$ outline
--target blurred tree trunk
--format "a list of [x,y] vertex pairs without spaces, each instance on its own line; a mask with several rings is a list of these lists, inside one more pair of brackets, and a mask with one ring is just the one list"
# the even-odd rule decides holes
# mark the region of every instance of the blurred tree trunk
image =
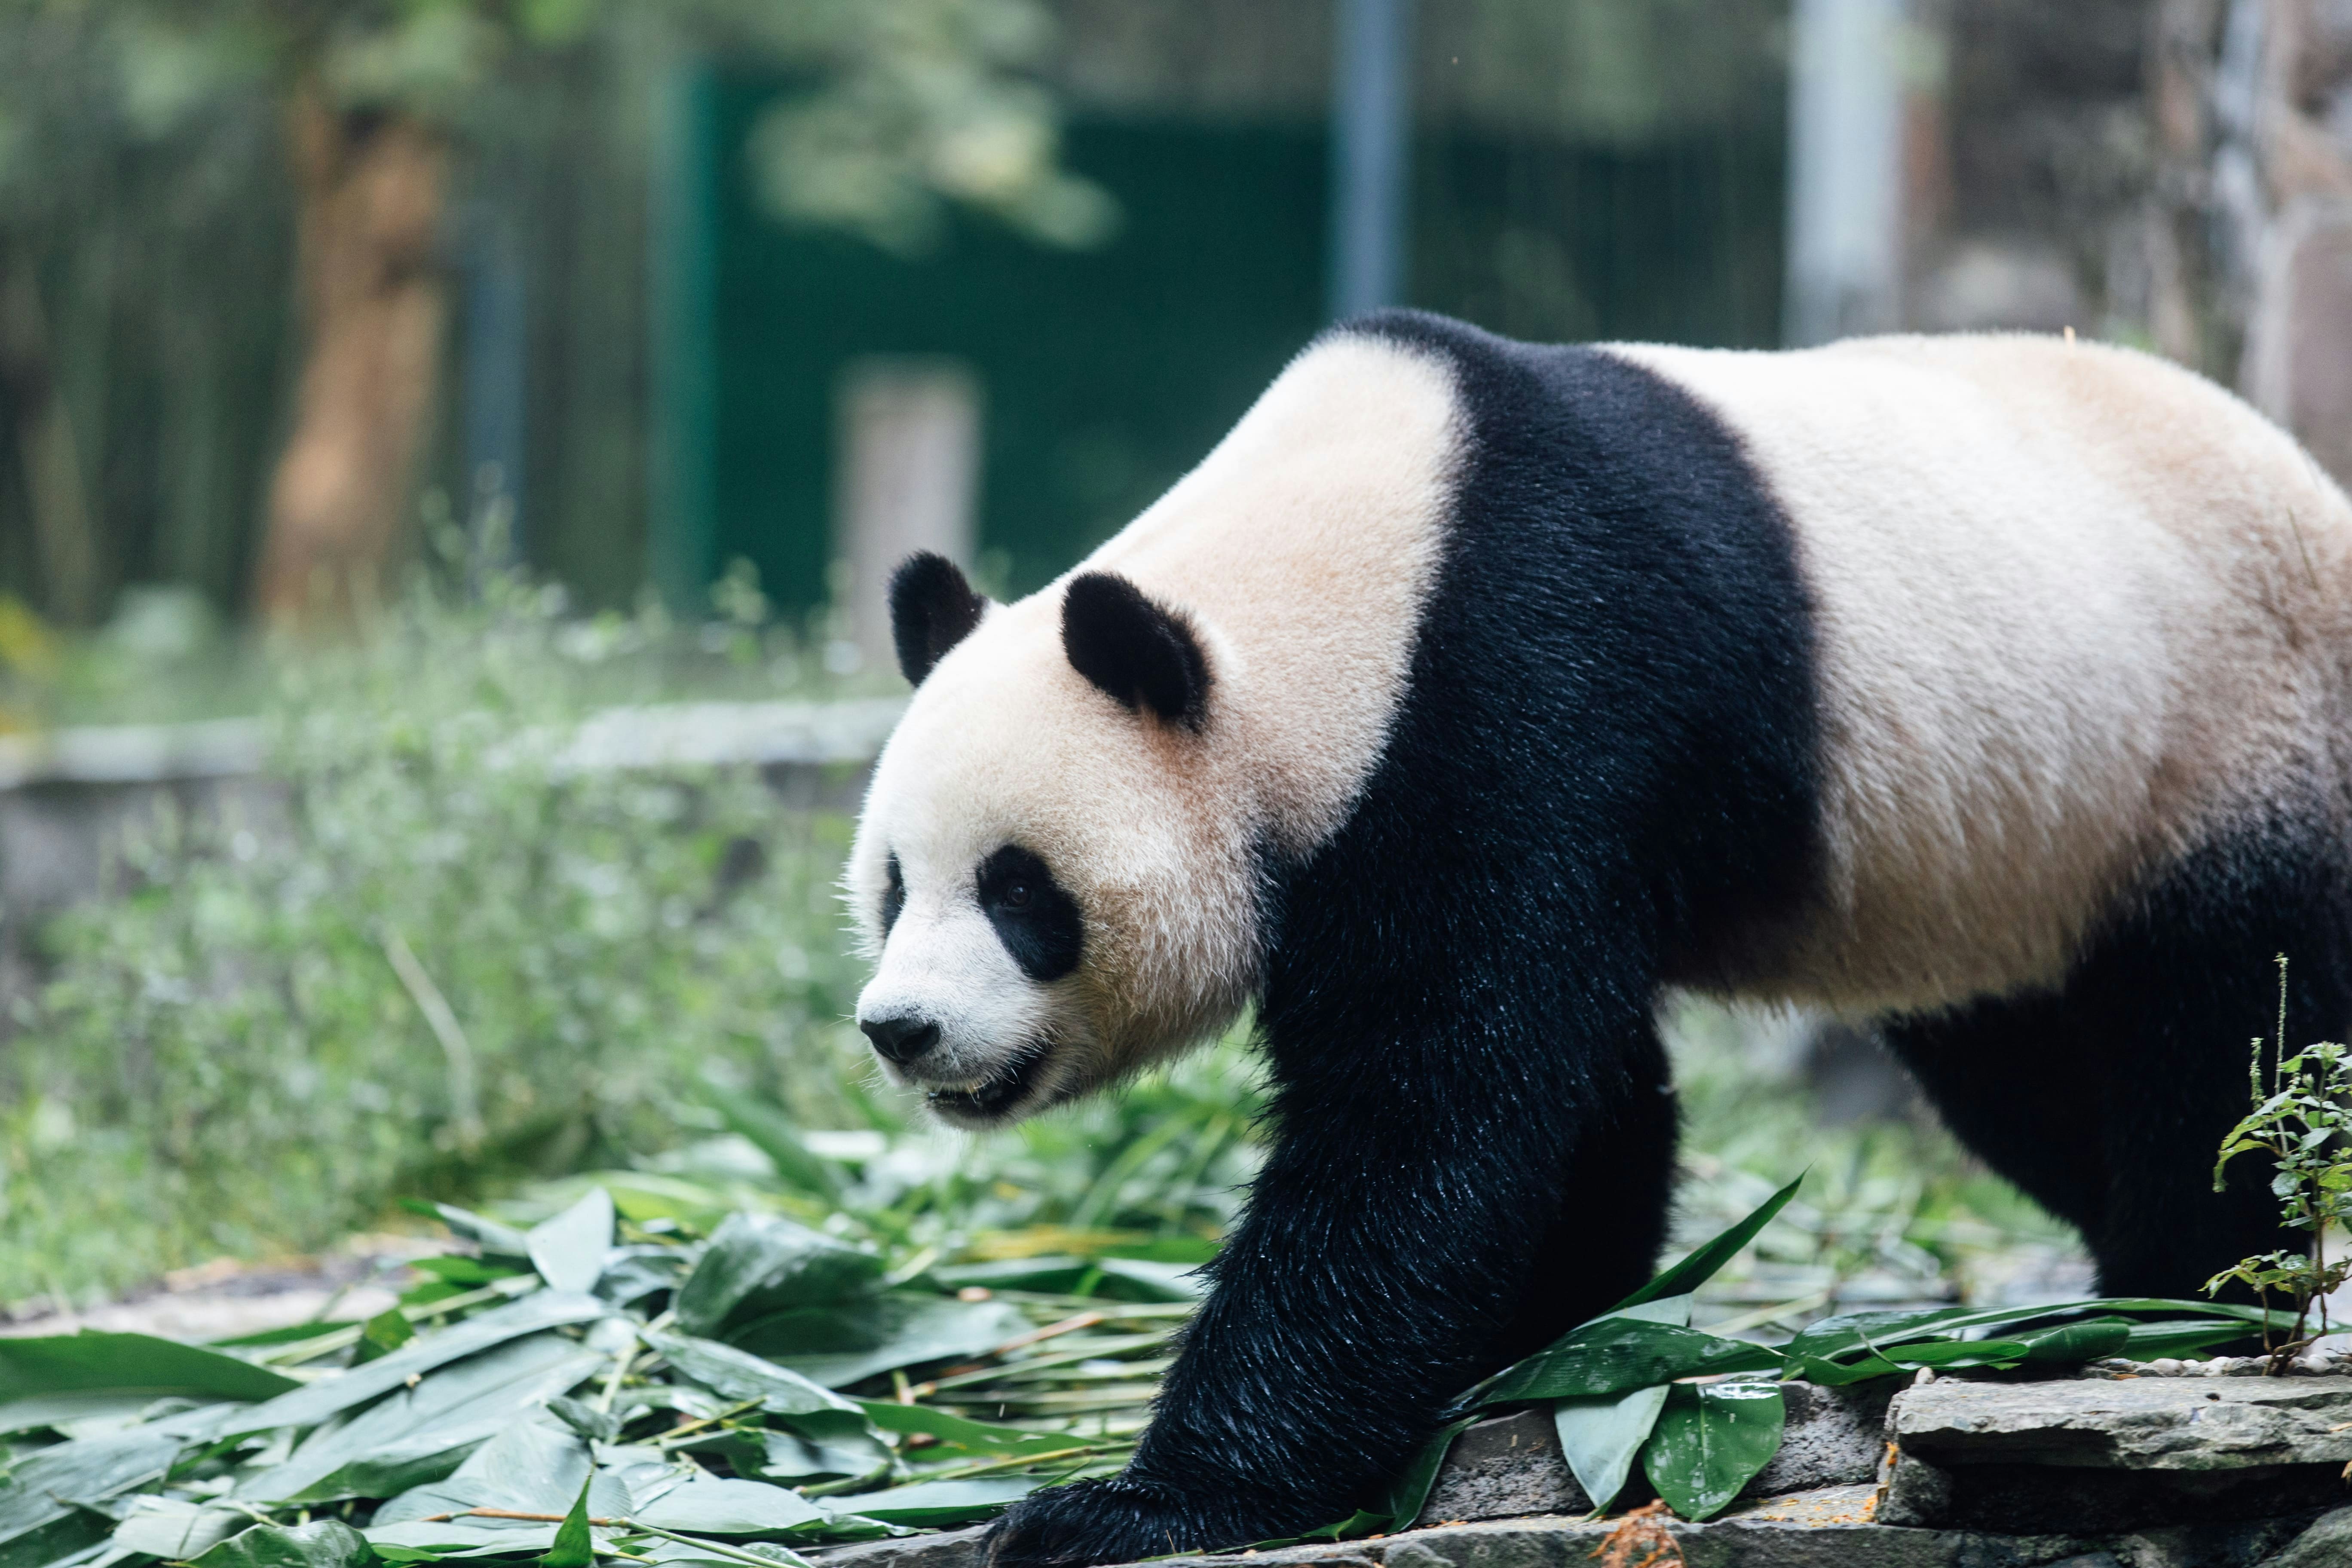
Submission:
[[74,424],[58,376],[47,323],[30,258],[18,247],[0,248],[0,387],[5,390],[26,483],[46,599],[55,617],[70,625],[86,624],[95,608],[97,576],[93,528]]
[[447,300],[435,250],[446,192],[447,154],[444,139],[419,121],[397,113],[338,111],[312,81],[298,89],[289,106],[289,134],[298,198],[299,279],[306,338],[290,434],[272,482],[255,597],[263,617],[280,625],[343,612],[373,589],[399,538],[415,461],[437,382]]

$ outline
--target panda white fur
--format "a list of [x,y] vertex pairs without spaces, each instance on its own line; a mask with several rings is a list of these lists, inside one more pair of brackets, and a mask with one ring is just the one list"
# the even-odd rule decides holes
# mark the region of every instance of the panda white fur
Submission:
[[2290,439],[2210,383],[2137,353],[2028,336],[1874,339],[1797,353],[1523,346],[1432,316],[1391,311],[1338,327],[1300,355],[1199,468],[1067,577],[1010,606],[982,602],[945,561],[918,557],[893,582],[894,630],[916,698],[877,766],[848,877],[877,969],[857,1014],[879,1052],[950,1121],[985,1127],[1083,1095],[1211,1034],[1257,1001],[1278,1136],[1129,1472],[1028,1499],[992,1537],[1003,1563],[1108,1562],[1292,1533],[1377,1496],[1453,1394],[1628,1292],[1653,1267],[1669,1204],[1675,1116],[1653,1016],[1662,988],[1818,1005],[1875,1021],[1961,1138],[2045,1206],[2083,1228],[2110,1292],[2179,1294],[2277,1235],[2261,1179],[2210,1192],[2212,1152],[2242,1096],[2244,1040],[2266,1030],[2274,952],[2293,954],[2294,1022],[2315,1038],[2352,1022],[2347,752],[2352,508]]

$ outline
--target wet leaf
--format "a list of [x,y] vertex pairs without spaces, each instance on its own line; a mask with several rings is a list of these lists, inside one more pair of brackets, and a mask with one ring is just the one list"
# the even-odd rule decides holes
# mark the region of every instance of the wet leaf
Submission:
[[255,1522],[251,1515],[242,1510],[153,1496],[134,1498],[131,1510],[113,1531],[111,1545],[120,1550],[175,1561],[191,1558]]
[[610,1194],[602,1187],[593,1187],[571,1207],[532,1228],[524,1238],[533,1268],[551,1289],[584,1293],[593,1289],[601,1275],[613,1237],[614,1206]]
[[1408,1530],[1419,1517],[1454,1442],[1478,1417],[1468,1415],[1444,1425],[1424,1442],[1395,1482],[1382,1504],[1389,1516],[1391,1530]]
[[[825,1511],[786,1488],[745,1480],[698,1477],[673,1489],[633,1515],[642,1524],[688,1533],[725,1536],[781,1535],[825,1520]],[[844,1507],[859,1500],[836,1500]]]
[[589,1522],[590,1480],[583,1479],[578,1496],[557,1531],[551,1549],[540,1560],[541,1568],[592,1568],[595,1555]]
[[[562,1515],[583,1487],[590,1483],[593,1468],[589,1446],[571,1431],[529,1419],[516,1422],[476,1451],[446,1479],[405,1491],[385,1502],[374,1515],[377,1523],[390,1525],[437,1514],[458,1515],[477,1507]],[[617,1484],[606,1504],[616,1512],[626,1511],[630,1500]]]
[[997,1457],[1052,1451],[1072,1446],[1071,1435],[1027,1433],[1003,1426],[985,1425],[926,1406],[876,1401],[861,1401],[858,1405],[875,1426],[901,1435],[928,1435],[952,1447]]
[[[183,1441],[148,1426],[112,1434],[56,1445],[19,1458],[0,1485],[0,1563],[48,1560],[20,1553],[19,1547],[36,1533],[69,1518],[81,1507],[99,1504],[163,1476],[179,1455]],[[100,1539],[111,1531],[111,1521],[100,1520]]]
[[1617,1304],[1616,1310],[1672,1296],[1691,1294],[1723,1268],[1769,1224],[1794,1196],[1804,1177],[1801,1173],[1746,1216]]
[[709,1336],[734,1317],[749,1318],[799,1308],[836,1302],[869,1292],[879,1283],[883,1260],[781,1216],[738,1212],[722,1222],[696,1267],[679,1288],[674,1308],[678,1327],[691,1335]]
[[758,1399],[772,1415],[794,1415],[817,1411],[858,1411],[858,1405],[807,1377],[742,1349],[685,1335],[655,1333],[646,1338],[681,1375],[731,1401]]
[[1780,1364],[1781,1352],[1746,1342],[1728,1340],[1678,1326],[1609,1316],[1579,1327],[1549,1349],[1514,1365],[1477,1388],[1462,1403],[1465,1409],[1616,1394],[1687,1376],[1760,1370]]
[[[1617,1394],[1559,1402],[1553,1405],[1554,1425],[1567,1462],[1596,1509],[1606,1509],[1622,1489],[1643,1444],[1647,1441],[1665,1400],[1665,1384]],[[1687,1327],[1694,1300],[1686,1294],[1655,1300],[1619,1310],[1607,1315]]]
[[263,1431],[283,1426],[310,1426],[404,1385],[407,1379],[524,1335],[560,1326],[592,1321],[610,1310],[593,1297],[553,1291],[541,1291],[419,1339],[396,1352],[343,1373],[297,1389],[236,1415],[222,1435]]
[[359,1343],[354,1347],[352,1364],[362,1364],[399,1349],[415,1337],[413,1327],[400,1310],[394,1308],[368,1320],[362,1327]]
[[475,1447],[520,1423],[530,1421],[535,1409],[589,1378],[605,1363],[605,1358],[556,1334],[540,1334],[513,1342],[436,1371],[341,1423],[323,1426],[296,1447],[284,1464],[249,1475],[239,1483],[236,1495],[255,1501],[319,1502],[351,1497],[387,1497],[450,1475]]
[[947,1527],[987,1520],[1045,1483],[1045,1478],[1009,1477],[922,1482],[887,1490],[835,1498],[828,1500],[837,1510],[891,1523],[931,1527]]
[[850,1384],[878,1373],[929,1362],[978,1355],[1028,1331],[1033,1325],[1015,1307],[1000,1301],[965,1302],[926,1292],[890,1291],[840,1306],[801,1309],[761,1318],[730,1333],[732,1342],[831,1388]]
[[0,1403],[43,1394],[104,1393],[153,1398],[173,1395],[202,1399],[262,1401],[303,1386],[296,1380],[222,1352],[144,1334],[85,1332],[52,1337],[0,1339]]
[[1726,1508],[1778,1452],[1784,1434],[1785,1414],[1780,1390],[1771,1384],[1728,1383],[1710,1384],[1675,1384],[1643,1458],[1645,1473],[1663,1499],[1684,1519],[1705,1521]]
[[371,1568],[374,1559],[365,1537],[339,1521],[322,1520],[299,1526],[255,1525],[210,1547],[192,1561],[195,1568]]

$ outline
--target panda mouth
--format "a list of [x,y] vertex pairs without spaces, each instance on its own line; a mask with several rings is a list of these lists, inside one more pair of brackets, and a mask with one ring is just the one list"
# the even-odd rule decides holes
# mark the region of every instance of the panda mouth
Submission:
[[1046,1045],[1030,1047],[989,1079],[961,1089],[933,1089],[927,1092],[927,1102],[934,1110],[956,1120],[993,1120],[1027,1098],[1034,1088],[1052,1052]]

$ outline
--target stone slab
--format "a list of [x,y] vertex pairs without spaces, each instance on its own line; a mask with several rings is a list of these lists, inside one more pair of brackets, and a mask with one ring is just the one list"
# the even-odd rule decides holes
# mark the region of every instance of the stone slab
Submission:
[[[1417,1522],[1423,1525],[1546,1514],[1573,1515],[1591,1512],[1591,1504],[1566,1464],[1549,1413],[1533,1410],[1479,1423],[1458,1438]],[[1828,1486],[1874,1481],[1885,1447],[1884,1419],[1895,1385],[1890,1382],[1834,1390],[1801,1383],[1781,1384],[1787,1423],[1780,1451],[1744,1492],[1748,1496],[1779,1495]]]
[[2223,1524],[2296,1514],[2314,1515],[2351,1497],[2339,1465],[2262,1467],[2201,1471],[2126,1470],[2020,1465],[1934,1466],[1906,1452],[1893,1468],[1878,1518],[1890,1526],[1968,1531],[2120,1532],[2181,1526]]
[[1904,1453],[1948,1468],[1991,1465],[2105,1469],[2207,1471],[2352,1462],[2352,1376],[2267,1378],[2127,1378],[2016,1384],[1946,1379],[1905,1390],[1895,1399],[1887,1433]]
[[[2337,1568],[2352,1560],[2337,1548],[2352,1542],[2352,1508],[2321,1518],[2313,1510],[2287,1518],[2107,1535],[2074,1531],[2025,1534],[1890,1527],[1871,1519],[1874,1488],[1857,1484],[1748,1501],[1716,1521],[1666,1525],[1688,1568]],[[1587,1568],[1618,1522],[1554,1516],[1442,1526],[1365,1540],[1262,1552],[1162,1559],[1153,1568]],[[827,1568],[983,1568],[980,1529],[807,1553]]]

